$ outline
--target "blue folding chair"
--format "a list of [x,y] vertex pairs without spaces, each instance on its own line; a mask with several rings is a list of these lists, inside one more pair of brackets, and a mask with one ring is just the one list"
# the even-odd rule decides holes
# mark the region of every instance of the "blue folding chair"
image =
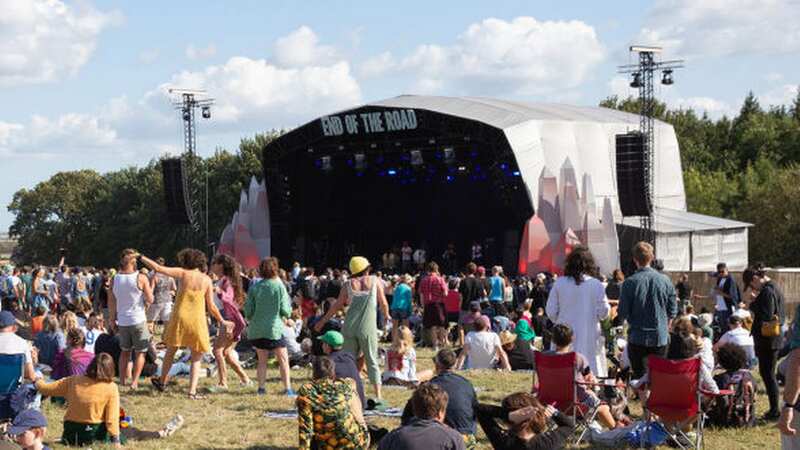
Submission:
[[23,369],[25,358],[25,354],[0,354],[0,421],[5,420],[12,420],[16,414],[11,406],[11,399],[19,387],[23,376]]

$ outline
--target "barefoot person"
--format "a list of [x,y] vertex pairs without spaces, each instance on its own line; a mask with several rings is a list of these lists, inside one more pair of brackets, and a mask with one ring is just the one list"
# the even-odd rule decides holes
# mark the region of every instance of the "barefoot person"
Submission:
[[223,319],[213,300],[213,286],[210,278],[201,271],[206,265],[207,259],[199,250],[188,248],[177,253],[177,261],[181,267],[166,267],[153,260],[135,253],[145,265],[158,272],[174,278],[179,281],[180,289],[178,293],[172,316],[165,329],[164,338],[167,348],[164,358],[161,377],[151,379],[152,384],[162,392],[167,384],[170,369],[178,348],[188,347],[191,351],[190,384],[188,394],[190,399],[198,399],[197,390],[202,356],[211,350],[206,314],[206,310],[229,334],[233,328],[233,323]]
[[146,275],[140,273],[137,269],[137,261],[138,253],[132,249],[126,249],[122,251],[120,262],[120,269],[113,279],[109,293],[109,325],[112,329],[116,329],[122,351],[120,355],[119,365],[120,385],[125,386],[127,379],[132,352],[135,356],[131,381],[131,389],[136,389],[145,363],[145,354],[149,346],[151,336],[147,328],[145,310],[153,301],[153,297],[150,283]]
[[219,378],[218,387],[227,389],[227,363],[239,377],[242,384],[246,385],[250,383],[250,379],[244,371],[237,360],[232,357],[231,352],[239,341],[246,324],[239,310],[244,303],[244,293],[241,280],[239,276],[240,270],[239,266],[234,259],[227,255],[221,254],[212,259],[211,270],[220,279],[214,289],[215,294],[222,304],[222,316],[235,324],[231,336],[223,332],[219,333],[214,342],[213,352],[217,365]]

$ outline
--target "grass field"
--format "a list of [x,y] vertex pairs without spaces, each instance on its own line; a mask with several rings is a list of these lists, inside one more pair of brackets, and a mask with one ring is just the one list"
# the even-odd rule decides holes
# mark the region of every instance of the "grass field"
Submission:
[[[122,405],[133,418],[133,425],[144,430],[156,430],[175,414],[182,414],[185,418],[185,426],[173,436],[165,440],[130,441],[125,448],[146,449],[289,449],[297,447],[297,421],[269,419],[262,417],[266,410],[285,410],[293,407],[293,401],[280,395],[277,369],[269,369],[268,396],[256,397],[255,388],[239,388],[235,375],[229,378],[231,390],[225,393],[210,394],[207,400],[190,401],[186,396],[187,380],[181,379],[180,385],[161,395],[147,385],[135,393],[128,393],[122,388]],[[745,430],[706,430],[706,449],[775,449],[780,447],[778,431],[772,424]],[[498,402],[508,393],[529,390],[531,381],[529,373],[502,373],[490,371],[471,372],[467,376],[479,390],[480,401]],[[56,443],[62,431],[63,408],[46,402],[44,409],[49,421],[48,440],[54,449],[67,448]],[[391,406],[402,407],[410,396],[410,391],[386,388],[383,395]],[[432,351],[420,348],[418,352],[418,370],[431,368]],[[294,389],[309,379],[309,370],[303,369],[292,371]],[[382,418],[369,422],[392,429],[399,424],[399,420]],[[215,384],[216,378],[201,378],[201,391]],[[479,448],[490,449],[490,445],[479,430]],[[759,413],[766,409],[764,395],[759,395]],[[94,450],[112,447],[93,446]],[[254,370],[249,374],[255,379]]]

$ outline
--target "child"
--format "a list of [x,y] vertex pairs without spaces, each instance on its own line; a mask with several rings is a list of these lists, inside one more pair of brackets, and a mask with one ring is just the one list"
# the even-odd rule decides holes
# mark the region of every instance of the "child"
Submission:
[[95,353],[94,349],[97,338],[106,333],[104,326],[104,320],[102,316],[97,313],[91,313],[86,323],[85,338],[85,350],[92,353]]
[[23,450],[51,450],[43,442],[46,433],[47,421],[43,414],[40,411],[32,409],[26,409],[17,416],[8,430],[8,434],[15,437],[16,443],[20,445]]
[[[597,408],[597,420],[603,425],[609,429],[615,429],[616,422],[610,411],[610,407],[606,404],[602,404],[596,394],[582,385],[577,385],[576,390],[579,402],[590,408]],[[544,352],[547,354],[564,354],[572,352],[573,332],[571,328],[564,324],[556,324],[552,330],[552,342],[556,349]],[[592,374],[587,360],[584,355],[578,352],[574,352],[576,360],[576,369],[575,378],[577,382],[598,383]]]
[[414,335],[407,326],[399,326],[387,355],[387,370],[382,374],[383,383],[389,385],[414,386],[421,382],[426,381],[432,377],[432,371],[428,370],[417,373],[416,368],[416,353],[413,346]]
[[714,376],[714,380],[720,390],[725,389],[735,392],[732,396],[726,396],[716,397],[712,406],[709,411],[709,418],[714,425],[722,427],[729,426],[751,426],[755,424],[755,409],[756,383],[747,367],[749,361],[747,355],[742,347],[733,343],[728,343],[718,347],[717,356],[720,364],[726,371]]

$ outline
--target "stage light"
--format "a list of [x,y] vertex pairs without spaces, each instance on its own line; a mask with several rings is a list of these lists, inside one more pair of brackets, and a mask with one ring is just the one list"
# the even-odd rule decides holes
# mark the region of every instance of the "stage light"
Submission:
[[201,109],[201,113],[203,118],[206,119],[210,119],[211,117],[211,111],[209,106],[203,106]]
[[464,172],[466,171],[466,167],[464,166],[459,166],[458,169],[459,172]]
[[518,171],[514,171],[513,174],[515,176],[521,176],[520,172]]
[[672,85],[674,82],[672,74],[673,74],[673,70],[671,69],[667,69],[662,72],[662,78],[661,83],[664,85]]
[[424,162],[421,151],[419,150],[413,150],[409,153],[411,154],[410,160],[412,166],[420,166],[424,164]]
[[452,182],[454,179],[454,177],[450,175],[449,174],[446,178],[447,182]]
[[641,73],[635,71],[632,75],[633,79],[630,84],[630,87],[635,88],[639,88],[643,86],[641,77]]
[[190,112],[188,108],[184,108],[182,112],[182,116],[183,120],[188,122],[189,121],[191,120],[191,116]]
[[354,161],[355,159],[354,165],[356,170],[359,171],[363,171],[366,167],[366,158],[364,153],[356,153],[354,156]]
[[397,173],[397,171],[393,169],[390,169],[386,172],[391,176],[395,176]]
[[444,160],[446,164],[452,164],[455,160],[455,152],[453,148],[452,147],[448,147],[443,149],[444,156]]
[[332,160],[330,156],[323,156],[321,159],[321,168],[324,172],[328,172],[332,170]]

